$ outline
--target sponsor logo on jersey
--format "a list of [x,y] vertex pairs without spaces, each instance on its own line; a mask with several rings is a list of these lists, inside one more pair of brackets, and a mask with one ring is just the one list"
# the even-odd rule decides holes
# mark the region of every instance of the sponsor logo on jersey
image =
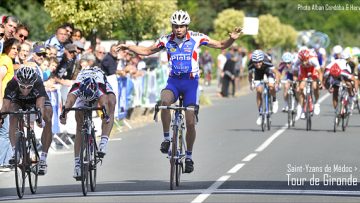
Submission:
[[176,52],[176,48],[170,48],[170,52]]
[[170,60],[178,60],[182,61],[187,60],[191,60],[191,55],[189,54],[172,54],[170,58]]

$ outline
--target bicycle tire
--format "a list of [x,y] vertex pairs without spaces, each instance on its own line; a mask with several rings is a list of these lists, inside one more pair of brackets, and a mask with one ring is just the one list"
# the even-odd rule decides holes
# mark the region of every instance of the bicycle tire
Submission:
[[89,144],[90,150],[90,164],[89,168],[90,182],[90,187],[92,192],[94,192],[96,188],[97,167],[97,150],[95,136],[95,132],[94,128],[92,128],[91,133],[91,140]]
[[[26,165],[25,147],[26,149],[25,142],[23,135],[18,136],[18,137],[15,149],[15,161],[14,165],[15,169],[15,180],[16,184],[17,194],[20,199],[23,197],[25,189],[26,173],[26,169],[25,167]],[[24,133],[20,131],[19,133]]]
[[359,113],[360,115],[360,107],[358,99],[356,101],[356,105]]
[[310,104],[311,106],[310,102],[310,98],[311,96],[312,95],[308,94],[306,100],[306,114],[305,112],[306,116],[306,129],[307,131],[311,130],[311,119]]
[[[28,141],[30,146],[29,149],[29,157],[28,155],[30,166],[30,170],[28,171],[29,183],[30,189],[33,195],[34,194],[35,194],[37,190],[38,180],[39,162],[40,159],[38,151],[36,145],[36,139],[34,134],[30,134],[32,135],[30,139]],[[30,133],[34,133],[33,131]]]
[[88,169],[89,163],[89,158],[88,160],[89,155],[88,140],[88,136],[86,132],[86,127],[84,127],[82,133],[82,138],[80,156],[81,177],[81,182],[83,195],[86,196],[88,191],[89,179],[88,174],[89,176],[89,167]]
[[171,144],[170,164],[170,190],[172,190],[174,189],[175,169],[175,157],[177,149],[177,138],[178,128],[175,124],[173,127],[173,134]]
[[182,159],[180,157],[183,153],[184,155],[182,139],[183,133],[182,129],[180,128],[178,132],[179,132],[178,142],[178,146],[177,155],[178,158],[176,162],[176,174],[175,172],[176,178],[176,186],[178,186],[180,185],[182,169],[183,169],[182,164]]
[[292,119],[293,121],[292,117],[294,115],[292,115],[293,113],[292,108],[293,110],[292,103],[292,95],[290,94],[288,94],[288,102],[287,100],[288,104],[288,113],[287,111],[288,117],[288,128],[290,128],[292,124]]

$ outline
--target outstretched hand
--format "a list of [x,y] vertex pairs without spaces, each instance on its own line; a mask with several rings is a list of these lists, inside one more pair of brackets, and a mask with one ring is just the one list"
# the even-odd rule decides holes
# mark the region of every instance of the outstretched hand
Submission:
[[128,46],[130,45],[124,44],[120,44],[116,46],[116,50],[127,50],[130,48]]
[[234,40],[238,39],[243,32],[242,33],[243,28],[241,27],[237,27],[230,33],[229,34],[230,38],[234,39]]

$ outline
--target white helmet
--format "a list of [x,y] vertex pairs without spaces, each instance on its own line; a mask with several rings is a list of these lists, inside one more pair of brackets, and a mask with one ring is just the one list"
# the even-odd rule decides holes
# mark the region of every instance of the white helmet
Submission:
[[347,51],[343,51],[341,54],[341,58],[343,59],[347,59],[351,58],[351,56],[349,52]]
[[190,23],[190,17],[188,13],[186,11],[178,10],[179,11],[175,11],[172,15],[170,19],[170,22],[175,25],[189,25]]
[[343,48],[339,45],[337,45],[333,47],[333,50],[334,54],[341,54],[341,53],[343,50]]

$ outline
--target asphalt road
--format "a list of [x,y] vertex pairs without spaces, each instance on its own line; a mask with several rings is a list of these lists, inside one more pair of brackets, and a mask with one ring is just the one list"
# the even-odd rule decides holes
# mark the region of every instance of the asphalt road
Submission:
[[[81,183],[72,179],[73,165],[72,151],[65,151],[50,154],[48,174],[39,178],[39,186],[37,194],[31,195],[28,187],[22,202],[134,202],[274,202],[360,202],[360,163],[359,158],[360,150],[359,143],[360,116],[357,112],[351,117],[348,129],[344,132],[333,132],[333,112],[329,96],[323,91],[320,116],[313,116],[313,130],[306,132],[304,120],[298,120],[294,128],[287,129],[286,114],[279,112],[272,116],[272,130],[263,132],[255,123],[257,116],[254,93],[246,94],[240,97],[224,99],[214,99],[212,106],[201,108],[197,129],[198,133],[193,154],[195,170],[190,174],[183,174],[181,185],[173,191],[169,191],[169,162],[165,155],[160,153],[159,148],[162,138],[161,123],[154,123],[114,136],[109,144],[108,153],[98,171],[98,183],[96,192],[89,192],[87,197],[83,197],[81,190]],[[0,201],[13,202],[19,201],[16,194],[13,172],[0,173]]]

